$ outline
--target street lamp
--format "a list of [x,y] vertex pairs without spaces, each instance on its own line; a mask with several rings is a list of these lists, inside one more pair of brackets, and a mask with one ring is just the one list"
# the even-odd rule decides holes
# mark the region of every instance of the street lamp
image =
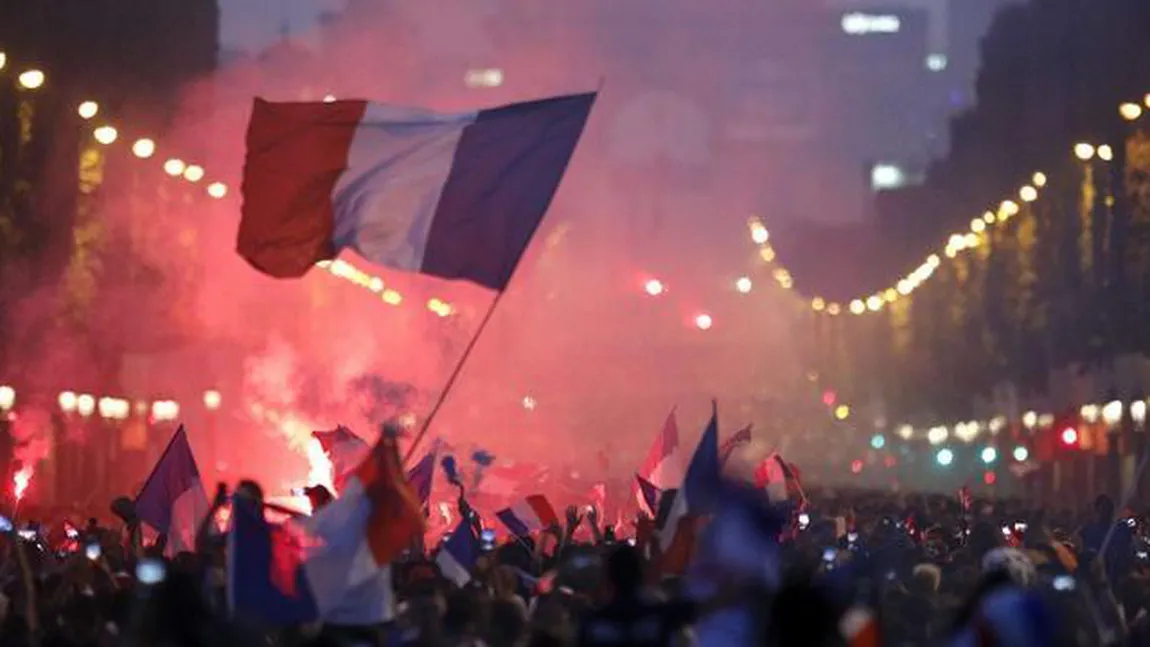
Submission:
[[105,125],[95,129],[92,134],[98,143],[105,145],[111,145],[118,139],[118,133],[117,129],[109,125]]
[[16,394],[15,390],[13,387],[6,385],[0,385],[0,411],[6,411],[12,408],[15,402]]
[[98,114],[99,110],[98,104],[94,101],[89,100],[81,103],[78,107],[77,111],[80,117],[85,120],[90,120]]
[[199,182],[204,176],[205,172],[202,166],[192,164],[186,167],[183,174],[185,180],[194,183]]
[[1082,161],[1088,161],[1093,158],[1095,151],[1095,147],[1088,143],[1083,142],[1075,145],[1074,148],[1074,153],[1077,158]]
[[141,159],[147,159],[153,156],[156,150],[156,143],[151,139],[145,138],[141,138],[134,143],[132,149],[135,156]]
[[1122,418],[1123,412],[1123,402],[1114,400],[1103,406],[1101,411],[1104,422],[1112,429],[1118,425]]
[[1145,400],[1136,400],[1130,404],[1130,411],[1132,419],[1138,426],[1140,429],[1144,424],[1146,419],[1147,405]]
[[214,182],[207,187],[207,192],[211,198],[222,199],[227,195],[227,186],[221,182]]
[[208,390],[203,393],[203,401],[205,408],[212,411],[216,410],[220,407],[222,400],[221,394],[216,390]]
[[76,411],[83,417],[89,417],[95,411],[96,405],[95,397],[89,394],[80,394],[76,400]]
[[1111,146],[1105,144],[1101,145],[1097,148],[1097,153],[1100,159],[1104,161],[1108,162],[1113,160],[1113,150]]
[[77,406],[77,397],[75,393],[70,391],[64,391],[59,394],[58,399],[58,403],[61,410],[65,413],[71,413],[75,411]]
[[43,86],[46,80],[46,77],[43,71],[36,69],[31,69],[21,73],[18,77],[18,82],[21,87],[30,90],[36,90]]
[[185,162],[177,158],[172,158],[165,161],[163,168],[165,173],[172,177],[177,177],[181,175],[185,172],[186,166]]
[[1128,121],[1134,121],[1141,117],[1143,110],[1141,106],[1136,103],[1130,102],[1122,104],[1119,109],[1121,116]]

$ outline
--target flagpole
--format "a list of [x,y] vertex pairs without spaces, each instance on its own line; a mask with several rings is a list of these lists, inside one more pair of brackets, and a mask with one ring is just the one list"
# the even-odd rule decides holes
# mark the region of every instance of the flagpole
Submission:
[[[419,431],[409,446],[402,462],[405,466],[410,460],[442,406],[461,373],[463,368],[511,283],[545,216],[554,198],[553,192],[540,218],[536,221],[524,246],[516,258],[501,289],[497,291],[471,339],[468,343],[425,419]],[[599,86],[592,101],[596,99],[605,82],[605,78],[601,77]],[[575,142],[581,138],[585,121]],[[569,158],[564,169],[564,174],[570,162]]]
[[[417,435],[413,438],[403,459],[403,465],[409,463],[416,449],[424,437],[432,422],[440,410],[453,386],[459,377],[466,362],[501,301],[506,289],[496,292],[486,312],[464,350],[423,422]],[[518,266],[517,262],[508,279],[508,286]]]

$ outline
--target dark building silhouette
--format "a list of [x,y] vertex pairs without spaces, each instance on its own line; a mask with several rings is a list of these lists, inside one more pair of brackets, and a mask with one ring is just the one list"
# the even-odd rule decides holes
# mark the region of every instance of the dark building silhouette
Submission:
[[[123,138],[137,136],[162,137],[178,106],[180,87],[190,79],[214,70],[218,55],[219,11],[216,0],[182,0],[178,2],[154,2],[150,0],[46,0],[33,3],[3,3],[0,7],[0,227],[0,328],[8,342],[0,344],[0,376],[13,345],[27,345],[13,321],[20,301],[36,291],[54,285],[63,289],[79,244],[92,244],[109,254],[109,242],[98,227],[88,227],[106,206],[102,194],[135,188],[127,174],[113,171],[131,157],[131,144],[104,148],[93,141],[93,129],[103,124],[131,124]],[[84,101],[96,102],[98,113],[86,122],[77,112]],[[38,313],[45,326],[60,313]]]

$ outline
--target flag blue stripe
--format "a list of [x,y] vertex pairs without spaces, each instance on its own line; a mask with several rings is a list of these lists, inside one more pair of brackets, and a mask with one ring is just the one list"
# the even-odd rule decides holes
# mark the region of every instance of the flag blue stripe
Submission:
[[497,291],[503,290],[551,201],[585,125],[596,95],[592,93],[521,103],[484,111],[462,133],[429,232],[420,271],[448,279],[465,279]]
[[135,505],[138,517],[160,533],[167,533],[171,531],[171,518],[173,506],[180,495],[194,487],[200,480],[199,474],[185,430],[182,425],[176,432],[137,497]]
[[719,457],[718,440],[717,411],[712,416],[691,459],[684,482],[683,490],[690,512],[697,515],[710,513],[714,499],[721,486],[721,469]]
[[229,564],[229,597],[234,615],[243,619],[276,625],[288,625],[312,621],[318,617],[317,608],[302,569],[296,572],[296,597],[289,596],[280,591],[272,581],[273,555],[271,528],[264,518],[260,505],[237,499],[233,503]]
[[497,518],[516,536],[522,537],[530,535],[530,530],[514,513],[510,508],[499,510],[496,514]]

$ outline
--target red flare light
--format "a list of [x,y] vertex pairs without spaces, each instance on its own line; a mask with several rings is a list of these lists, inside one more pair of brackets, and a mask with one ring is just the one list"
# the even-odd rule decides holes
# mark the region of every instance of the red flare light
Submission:
[[18,502],[22,500],[29,486],[33,473],[33,469],[29,466],[25,466],[13,475],[13,493]]

